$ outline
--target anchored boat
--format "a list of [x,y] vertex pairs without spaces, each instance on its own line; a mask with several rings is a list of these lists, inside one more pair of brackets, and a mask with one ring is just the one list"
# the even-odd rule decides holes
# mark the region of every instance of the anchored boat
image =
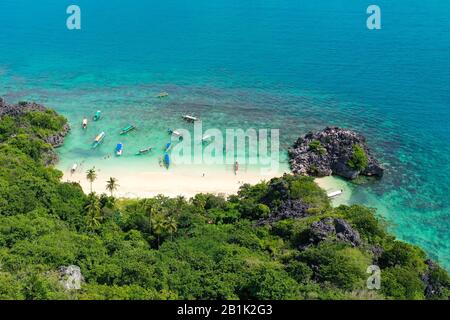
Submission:
[[165,148],[165,152],[167,152],[171,149],[172,143],[171,144],[170,142],[166,144]]
[[202,144],[208,144],[212,142],[212,137],[210,135],[207,135],[203,136],[202,140]]
[[151,151],[152,149],[152,147],[146,147],[148,148],[141,149],[135,154],[138,155],[142,155],[147,153]]
[[118,143],[116,147],[116,154],[117,156],[121,156],[123,153],[123,145],[122,143]]
[[186,121],[190,122],[194,122],[199,120],[198,118],[191,115],[185,115],[181,117]]
[[123,135],[129,133],[129,132],[134,130],[137,128],[133,125],[129,125],[125,127],[121,129],[121,130],[120,134]]
[[101,111],[99,109],[95,114],[93,118],[94,121],[98,121],[100,119],[101,115]]
[[76,162],[72,167],[70,171],[72,175],[73,174],[73,172],[74,174],[77,169],[78,165]]
[[161,92],[155,97],[160,98],[164,98],[169,96],[170,95],[166,92]]
[[84,118],[82,121],[82,127],[83,129],[87,129],[88,122],[87,118]]
[[99,135],[98,134],[94,140],[93,147],[94,148],[95,148],[99,145],[101,144],[104,139],[106,135],[105,132],[101,132]]
[[333,198],[338,196],[342,194],[343,192],[343,190],[339,190],[335,191],[327,193],[327,195],[329,198]]
[[183,137],[182,133],[176,130],[168,129],[169,134],[173,136],[178,137],[180,141],[184,138]]
[[165,153],[164,158],[164,164],[166,168],[169,168],[170,164],[170,158],[168,153]]

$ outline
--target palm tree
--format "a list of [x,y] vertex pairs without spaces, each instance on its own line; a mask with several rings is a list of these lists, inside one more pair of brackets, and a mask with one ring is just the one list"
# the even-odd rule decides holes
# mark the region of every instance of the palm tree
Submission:
[[86,175],[87,180],[90,182],[90,190],[92,194],[92,186],[93,182],[97,179],[97,175],[95,167],[91,168],[92,169],[87,170]]
[[98,198],[95,194],[91,193],[88,198],[88,202],[86,206],[85,205],[85,209],[87,213],[87,224],[89,229],[93,230],[97,229],[100,225],[100,223],[102,218],[101,213],[100,202]]
[[111,197],[113,196],[113,192],[117,189],[119,185],[117,183],[118,180],[116,178],[110,177],[110,178],[107,182],[106,189],[111,192]]
[[165,226],[166,230],[170,233],[171,239],[172,242],[173,240],[173,234],[176,233],[177,229],[177,222],[174,217],[168,217],[165,222]]
[[154,220],[152,224],[153,228],[152,227],[153,232],[157,237],[157,243],[159,249],[160,243],[160,237],[162,233],[166,230],[166,225],[165,221],[164,216],[160,215],[156,215]]
[[142,203],[142,209],[144,213],[148,214],[149,218],[149,222],[150,230],[152,230],[153,215],[155,212],[156,211],[154,203],[151,199],[145,199]]

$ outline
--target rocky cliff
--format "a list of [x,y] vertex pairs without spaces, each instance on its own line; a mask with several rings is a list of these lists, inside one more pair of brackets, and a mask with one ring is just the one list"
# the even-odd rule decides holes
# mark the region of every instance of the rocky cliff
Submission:
[[349,179],[355,179],[360,175],[382,177],[383,173],[383,169],[379,163],[371,153],[369,147],[367,146],[365,137],[353,131],[336,127],[328,127],[323,130],[315,133],[309,133],[298,139],[289,151],[290,162],[291,168],[294,173],[322,177],[322,176],[337,175]]

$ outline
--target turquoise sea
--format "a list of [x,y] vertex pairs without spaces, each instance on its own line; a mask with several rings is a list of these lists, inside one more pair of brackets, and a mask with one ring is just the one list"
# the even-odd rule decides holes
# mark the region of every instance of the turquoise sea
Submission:
[[[0,8],[0,94],[10,102],[31,99],[52,107],[68,118],[74,129],[60,152],[62,170],[78,159],[94,161],[111,152],[118,140],[117,131],[131,121],[140,129],[122,139],[127,149],[136,150],[147,145],[162,146],[167,140],[166,128],[186,126],[179,117],[182,113],[193,112],[202,118],[205,127],[232,128],[281,128],[281,147],[284,151],[300,135],[332,124],[358,130],[367,136],[369,143],[386,168],[385,178],[362,185],[349,185],[353,190],[351,201],[375,207],[389,220],[392,229],[400,238],[423,247],[429,255],[450,270],[450,2],[443,0],[375,0],[263,0],[167,0],[161,1],[145,0],[70,0],[1,0]],[[66,27],[66,8],[71,4],[79,5],[82,12],[82,31],[69,31]],[[371,31],[366,28],[366,8],[374,3],[382,8],[382,30]],[[121,167],[136,167],[157,164],[157,155],[140,160],[126,155],[114,164]],[[91,117],[97,109],[103,110],[104,119],[92,125],[85,134],[78,128],[83,116]],[[100,149],[94,152],[86,147],[101,130],[112,132]],[[171,94],[166,100],[154,98],[162,90]]]

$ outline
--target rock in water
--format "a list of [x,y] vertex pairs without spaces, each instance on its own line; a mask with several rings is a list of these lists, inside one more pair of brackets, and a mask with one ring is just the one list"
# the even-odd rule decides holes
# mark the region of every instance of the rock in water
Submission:
[[[366,143],[365,137],[353,131],[336,127],[328,127],[323,130],[315,133],[309,133],[298,139],[289,151],[290,162],[291,168],[294,173],[322,177],[324,176],[335,175],[350,179],[355,179],[360,175],[382,177],[383,173],[383,169],[378,162],[372,155]],[[365,154],[366,162],[360,166],[353,166],[351,160],[354,158],[355,148],[359,148]]]
[[60,282],[65,289],[68,290],[79,290],[84,282],[84,278],[79,267],[75,265],[70,265],[68,266],[62,266],[58,268],[58,270],[60,274]]

